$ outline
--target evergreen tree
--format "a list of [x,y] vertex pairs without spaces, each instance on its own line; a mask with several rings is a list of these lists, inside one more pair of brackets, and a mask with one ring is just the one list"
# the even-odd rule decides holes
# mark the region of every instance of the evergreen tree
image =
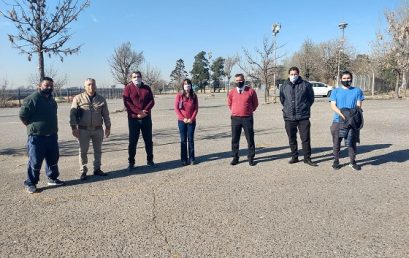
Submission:
[[192,71],[190,72],[192,76],[192,83],[198,85],[201,90],[201,92],[205,92],[205,88],[210,78],[209,71],[209,63],[205,56],[206,52],[204,51],[200,51],[195,57],[195,59],[193,65]]
[[224,69],[224,65],[225,59],[221,57],[217,57],[219,58],[216,58],[211,66],[212,76],[211,75],[213,82],[212,84],[214,93],[215,92],[217,88],[220,93],[221,81],[222,77],[225,76]]
[[189,74],[185,71],[185,67],[184,62],[182,59],[178,59],[176,62],[176,64],[175,69],[171,72],[170,76],[171,80],[171,83],[176,91],[178,91],[181,89],[181,85],[183,81],[188,75]]

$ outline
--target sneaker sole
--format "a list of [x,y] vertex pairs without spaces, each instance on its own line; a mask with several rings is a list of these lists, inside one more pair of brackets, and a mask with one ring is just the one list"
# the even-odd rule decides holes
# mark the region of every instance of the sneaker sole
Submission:
[[51,186],[62,186],[65,184],[61,183],[62,184],[56,183],[49,183],[46,185]]
[[356,169],[351,166],[353,165],[348,165],[352,170],[356,171],[360,171],[362,169]]

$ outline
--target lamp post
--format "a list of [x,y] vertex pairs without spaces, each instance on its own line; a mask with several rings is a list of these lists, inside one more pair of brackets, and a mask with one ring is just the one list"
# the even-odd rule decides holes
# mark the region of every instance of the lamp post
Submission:
[[340,44],[338,52],[338,57],[337,72],[336,85],[338,88],[339,84],[340,66],[341,58],[341,52],[343,51],[344,35],[344,31],[348,24],[349,23],[343,22],[342,22],[338,24],[338,26],[341,30],[342,31],[342,35],[340,40]]
[[[273,64],[274,68],[273,79],[274,100],[273,99],[274,104],[276,101],[276,97],[275,99],[276,93],[276,74],[277,66],[276,68],[277,51],[277,47],[276,43],[277,43],[276,37],[279,32],[281,28],[281,24],[279,23],[274,23],[272,26],[273,42],[274,60]],[[267,84],[265,87],[267,88]]]

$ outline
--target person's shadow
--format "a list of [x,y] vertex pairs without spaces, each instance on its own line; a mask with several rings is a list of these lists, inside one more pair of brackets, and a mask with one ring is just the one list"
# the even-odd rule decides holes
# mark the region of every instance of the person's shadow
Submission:
[[[126,168],[107,172],[107,176],[88,176],[86,180],[75,179],[65,181],[65,186],[73,186],[83,184],[87,184],[101,181],[112,180],[125,177],[142,175],[143,174],[169,171],[182,167],[180,160],[172,160],[170,161],[162,162],[153,167],[145,165],[142,166],[138,166],[133,170],[129,172]],[[379,165],[391,162],[396,162],[401,163],[409,160],[409,150],[399,150],[388,153],[371,157],[358,161],[361,166],[370,165]],[[258,163],[271,161],[290,157],[290,153],[271,154],[266,156],[258,157],[257,156],[262,154],[271,153],[289,148],[288,146],[281,146],[268,148],[261,147],[256,149],[256,156],[255,161]],[[333,159],[331,147],[321,147],[313,149],[313,160],[318,163],[328,161]],[[226,159],[231,159],[231,151],[224,151],[226,152],[221,152],[209,154],[197,157],[196,162],[198,164],[215,160]],[[376,150],[389,148],[393,144],[376,144],[372,145],[366,145],[358,146],[359,153],[367,153]],[[247,161],[246,155],[247,151],[245,148],[240,151],[241,162]],[[343,148],[340,153],[341,158],[347,157],[348,153],[347,149]],[[48,187],[37,188],[39,192],[55,188],[57,186],[46,186]],[[321,155],[318,153],[324,153],[329,152]],[[302,155],[302,149],[299,154]],[[228,163],[225,164],[229,166]]]
[[[398,150],[387,153],[374,156],[363,159],[358,158],[357,162],[362,166],[369,165],[380,165],[391,162],[403,163],[409,160],[409,152],[408,148],[403,150]],[[331,160],[333,160],[332,148],[325,147],[323,148],[314,148],[312,152],[313,152],[313,158],[315,162],[320,163]],[[377,150],[390,148],[393,144],[375,144],[373,145],[361,145],[357,147],[358,153],[356,154],[368,153]],[[348,148],[342,147],[340,154],[340,158],[344,158],[348,157]],[[326,152],[328,151],[332,151],[329,153],[321,155],[316,155],[319,153]]]
[[385,164],[390,162],[401,163],[405,162],[409,160],[409,152],[408,148],[403,150],[398,150],[388,153],[375,156],[366,158],[367,159],[360,160],[359,162],[361,166],[368,165],[380,165]]

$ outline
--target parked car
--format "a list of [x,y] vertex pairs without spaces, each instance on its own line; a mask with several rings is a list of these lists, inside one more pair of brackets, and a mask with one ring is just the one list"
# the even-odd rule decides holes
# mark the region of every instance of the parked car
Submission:
[[309,81],[312,85],[314,91],[314,95],[315,97],[318,96],[329,97],[333,89],[333,86],[330,86],[324,83],[320,82],[313,81]]

